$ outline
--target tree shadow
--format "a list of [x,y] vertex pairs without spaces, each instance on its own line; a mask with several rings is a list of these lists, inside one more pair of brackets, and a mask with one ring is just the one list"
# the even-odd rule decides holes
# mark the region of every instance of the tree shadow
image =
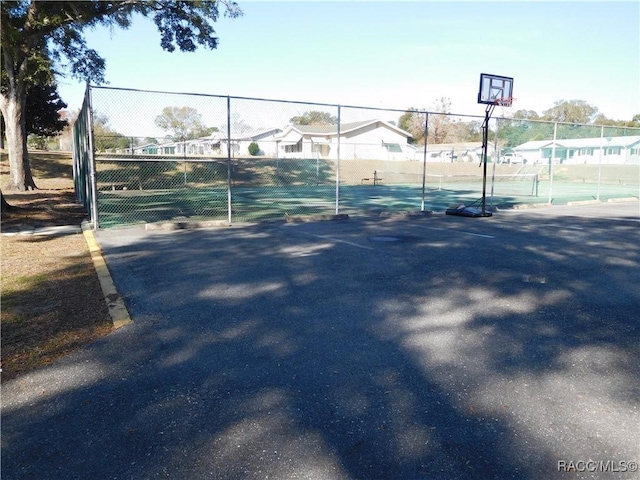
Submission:
[[70,152],[29,151],[29,157],[33,174],[36,178],[43,179],[51,179],[55,180],[62,179],[73,179],[73,172],[72,161]]
[[[4,280],[2,299],[3,314],[2,325],[2,383],[6,382],[18,376],[53,362],[82,346],[106,334],[113,328],[102,293],[92,296],[82,294],[89,292],[101,292],[93,265],[75,261],[70,264],[40,275],[25,275],[14,280],[9,291]],[[44,243],[51,240],[52,236],[38,236],[30,235],[22,238],[30,243]]]
[[[3,415],[3,469],[7,479],[48,472],[44,478],[79,478],[92,471],[102,477],[152,478],[157,475],[197,478],[420,478],[424,479],[547,478],[557,473],[557,460],[575,455],[632,454],[633,438],[621,438],[607,429],[572,417],[570,411],[595,398],[606,406],[593,409],[608,420],[620,418],[611,413],[637,404],[639,330],[630,313],[638,310],[637,273],[640,263],[632,225],[589,222],[591,239],[579,243],[562,229],[544,229],[519,221],[496,223],[493,235],[507,239],[500,246],[482,239],[483,226],[452,217],[410,220],[364,220],[296,225],[262,224],[245,228],[138,234],[133,229],[99,233],[115,281],[136,323],[101,341],[76,359],[61,362],[33,383],[74,372],[57,381],[46,396],[18,398],[19,385],[11,385]],[[560,387],[573,391],[586,379],[598,390],[607,378],[616,385],[604,391],[583,390],[584,399],[563,395]],[[609,362],[601,373],[588,359],[594,351]]]

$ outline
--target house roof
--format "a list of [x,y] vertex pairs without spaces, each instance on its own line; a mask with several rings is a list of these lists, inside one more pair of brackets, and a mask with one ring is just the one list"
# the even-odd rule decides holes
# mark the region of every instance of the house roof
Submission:
[[[328,136],[338,135],[338,125],[291,125],[286,128],[280,137],[283,137],[292,131],[307,136],[321,135]],[[340,126],[340,134],[343,135],[347,134],[367,126],[379,123],[385,127],[390,129],[398,133],[403,136],[410,137],[413,135],[385,121],[377,119],[347,123],[342,123]]]
[[[634,145],[640,143],[640,136],[619,136],[617,137],[598,137],[571,139],[564,139],[555,141],[556,147],[567,148],[598,148],[602,145],[604,147],[622,147],[626,148]],[[542,140],[538,141],[532,141],[526,142],[514,148],[514,150],[537,150],[543,148],[548,148],[553,146],[553,140]]]
[[[553,141],[551,140],[539,140],[537,141],[529,141],[522,144],[513,148],[513,150],[536,150],[547,147],[547,146],[552,145]],[[561,145],[557,140],[556,145]]]

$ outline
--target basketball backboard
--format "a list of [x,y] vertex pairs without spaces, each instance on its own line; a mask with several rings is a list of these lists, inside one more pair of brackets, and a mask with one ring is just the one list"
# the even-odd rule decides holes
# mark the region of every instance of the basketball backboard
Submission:
[[513,97],[513,78],[509,77],[495,75],[482,73],[480,77],[480,86],[478,96],[478,103],[493,105],[511,106]]

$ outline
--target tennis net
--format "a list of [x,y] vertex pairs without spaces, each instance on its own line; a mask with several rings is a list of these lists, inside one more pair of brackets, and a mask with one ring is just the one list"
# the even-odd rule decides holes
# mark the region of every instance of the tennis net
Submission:
[[[420,186],[424,183],[427,188],[441,190],[475,190],[482,189],[483,175],[463,174],[428,174],[382,170],[377,170],[372,177],[376,179],[375,185],[403,185]],[[487,191],[497,195],[504,194],[531,196],[538,196],[539,175],[535,173],[528,173],[524,174],[503,174],[487,175]]]

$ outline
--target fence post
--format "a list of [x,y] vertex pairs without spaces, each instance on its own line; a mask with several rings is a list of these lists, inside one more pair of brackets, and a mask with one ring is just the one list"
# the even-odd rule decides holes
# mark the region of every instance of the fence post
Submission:
[[425,112],[425,117],[424,140],[423,165],[422,178],[422,192],[421,211],[424,212],[425,210],[426,182],[427,155],[428,135],[428,116],[429,116],[428,112]]
[[500,126],[500,120],[496,118],[495,123],[495,128],[494,149],[492,157],[492,177],[491,182],[490,203],[490,207],[493,207],[493,200],[495,189],[495,183],[496,165],[499,154],[497,154],[499,146],[498,141],[499,132]]
[[85,103],[86,107],[88,124],[87,127],[89,158],[89,171],[91,194],[91,206],[93,221],[93,229],[95,230],[99,228],[99,224],[97,192],[97,184],[95,158],[93,135],[93,110],[91,102],[91,88],[89,84],[87,84]]
[[551,155],[549,167],[549,188],[548,203],[551,204],[552,202],[552,198],[553,176],[553,164],[555,156],[556,149],[557,133],[557,128],[558,122],[554,122],[553,142]]
[[227,184],[228,192],[227,190],[228,204],[228,221],[230,225],[232,221],[232,191],[231,187],[232,183],[231,174],[232,171],[231,164],[231,105],[230,96],[227,96],[227,162],[227,169],[228,179]]
[[604,126],[601,126],[600,150],[599,159],[598,170],[598,174],[597,193],[596,200],[600,201],[600,197],[601,169],[603,156],[604,134]]
[[341,142],[340,138],[341,132],[341,107],[342,106],[338,105],[338,117],[337,134],[337,155],[336,178],[336,187],[335,210],[335,214],[338,215],[339,213],[339,194],[340,172],[340,158],[341,154],[340,149]]

